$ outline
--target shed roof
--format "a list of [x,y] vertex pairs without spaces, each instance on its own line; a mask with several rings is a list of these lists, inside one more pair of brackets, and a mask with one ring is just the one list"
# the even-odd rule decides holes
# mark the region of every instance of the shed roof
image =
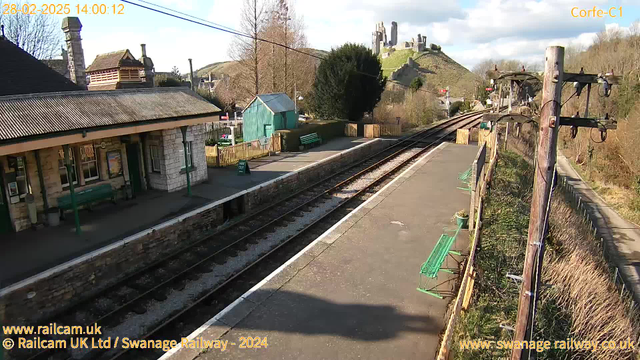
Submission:
[[77,85],[45,64],[23,50],[4,37],[0,36],[0,67],[2,74],[0,77],[0,96],[45,92],[64,91],[73,91],[82,90]]
[[87,72],[91,72],[103,70],[112,69],[125,66],[130,67],[145,67],[140,61],[135,59],[128,49],[126,49],[98,55],[97,55],[93,62],[86,70]]
[[277,113],[291,111],[295,111],[295,105],[293,101],[284,93],[274,93],[270,94],[259,94],[245,107],[245,111],[257,98],[273,113]]
[[108,91],[76,91],[0,97],[0,143],[28,137],[75,131],[92,128],[119,127],[141,122],[157,120],[171,120],[189,117],[209,116],[219,112],[219,109],[188,89],[182,88],[154,88]]

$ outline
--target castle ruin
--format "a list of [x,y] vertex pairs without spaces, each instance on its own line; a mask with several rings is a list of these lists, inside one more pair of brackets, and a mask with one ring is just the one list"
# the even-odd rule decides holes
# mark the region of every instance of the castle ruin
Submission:
[[[397,28],[397,24],[394,20],[391,24],[391,35],[388,41],[386,30],[383,22],[376,23],[375,31],[372,34],[372,44],[371,48],[374,55],[378,55],[382,52],[384,57],[396,50],[412,49],[418,53],[427,49],[426,41],[428,37],[419,34],[409,42],[405,41],[398,43]],[[389,51],[384,52],[382,51],[387,47]]]

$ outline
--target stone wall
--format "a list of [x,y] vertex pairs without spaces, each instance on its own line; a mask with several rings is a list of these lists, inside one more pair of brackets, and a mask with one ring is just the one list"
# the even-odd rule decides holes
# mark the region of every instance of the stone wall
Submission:
[[145,157],[146,171],[148,172],[149,180],[151,188],[155,189],[164,190],[168,189],[167,182],[167,177],[164,175],[167,173],[166,162],[162,161],[160,164],[160,172],[153,171],[151,165],[151,153],[150,146],[157,146],[159,149],[161,158],[164,158],[164,149],[162,131],[155,131],[147,134],[145,141],[146,142]]
[[225,203],[230,203],[227,207],[239,211],[238,201],[242,201],[243,209],[247,213],[314,183],[344,167],[368,156],[391,144],[391,141],[374,140],[318,162],[227,198],[207,205],[86,255],[0,290],[0,319],[4,318],[4,324],[20,324],[40,321],[100,291],[122,279],[137,269],[143,268],[151,263],[172,253],[177,249],[210,235],[230,214],[224,214]]
[[[162,130],[162,136],[164,156],[166,183],[166,188],[162,188],[163,190],[174,191],[187,187],[186,181],[185,170],[182,166],[184,160],[182,131],[178,129]],[[190,126],[187,132],[187,141],[191,142],[193,167],[194,167],[190,173],[190,181],[192,185],[201,182],[206,181],[208,176],[207,169],[205,149],[205,140],[206,136],[204,124]]]
[[[128,171],[125,145],[121,143],[120,138],[108,138],[94,142],[95,149],[98,161],[99,179],[88,181],[84,180],[80,166],[78,146],[83,144],[70,145],[76,159],[78,181],[74,188],[78,190],[108,183],[116,190],[125,185],[125,177],[128,178]],[[62,196],[69,195],[69,187],[62,188],[58,163],[59,152],[63,147],[54,147],[39,150],[45,189],[49,206],[53,207],[57,206],[57,199]],[[25,158],[29,185],[34,196],[37,209],[41,215],[44,211],[44,199],[42,194],[36,159],[34,150],[24,153],[13,154],[16,156],[21,156]],[[22,201],[17,203],[9,205],[10,213],[16,231],[21,231],[31,226],[26,203]],[[123,176],[109,179],[106,153],[114,150],[120,150],[122,155]],[[5,174],[9,172],[7,157],[0,158],[0,164],[3,168]],[[101,145],[105,146],[104,150]]]

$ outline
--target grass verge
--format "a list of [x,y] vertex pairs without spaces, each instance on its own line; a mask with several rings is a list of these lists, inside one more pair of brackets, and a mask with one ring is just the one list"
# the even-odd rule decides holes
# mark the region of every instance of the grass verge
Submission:
[[[559,186],[554,193],[550,218],[550,228],[544,260],[543,281],[545,287],[540,293],[535,325],[534,340],[550,340],[553,348],[537,353],[537,359],[632,359],[636,355],[630,350],[617,350],[553,349],[554,341],[570,338],[578,340],[625,342],[628,338],[636,340],[638,336],[638,321],[637,312],[629,306],[629,299],[619,297],[619,292],[611,281],[611,276],[598,244],[590,234],[590,230],[572,208]],[[493,348],[488,349],[462,350],[459,345],[462,340],[512,340],[513,332],[500,326],[511,326],[515,324],[518,303],[519,287],[515,281],[507,278],[507,274],[521,275],[526,244],[532,184],[534,173],[531,165],[516,153],[504,152],[500,156],[486,200],[480,241],[476,261],[477,276],[471,305],[468,310],[462,313],[456,327],[451,351],[454,359],[508,359],[512,350]]]

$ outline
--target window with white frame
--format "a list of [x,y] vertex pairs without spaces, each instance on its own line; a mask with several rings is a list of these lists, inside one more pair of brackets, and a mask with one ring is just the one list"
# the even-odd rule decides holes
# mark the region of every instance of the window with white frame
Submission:
[[93,144],[86,144],[79,147],[80,155],[81,169],[83,173],[84,179],[86,181],[94,180],[99,178],[98,162],[94,146]]
[[[153,172],[161,172],[161,166],[160,168],[161,160],[161,151],[160,146],[155,145],[151,145],[150,147],[149,145],[150,153],[151,167]],[[184,163],[184,158],[182,158],[182,163]]]
[[[62,147],[59,151],[59,155],[58,159],[59,169],[60,178],[62,187],[69,186],[69,179],[70,177],[68,173],[67,168],[64,161],[64,151]],[[71,165],[73,176],[73,183],[77,185],[77,175],[75,170],[76,168],[75,158],[72,150],[70,148],[69,153],[69,158]]]
[[[188,164],[187,164],[190,170],[191,169],[193,165],[192,164],[192,142],[187,142],[186,145],[187,156],[186,157]],[[184,151],[185,147],[183,145],[181,151],[180,149],[181,167],[183,169],[185,169],[185,158]]]

